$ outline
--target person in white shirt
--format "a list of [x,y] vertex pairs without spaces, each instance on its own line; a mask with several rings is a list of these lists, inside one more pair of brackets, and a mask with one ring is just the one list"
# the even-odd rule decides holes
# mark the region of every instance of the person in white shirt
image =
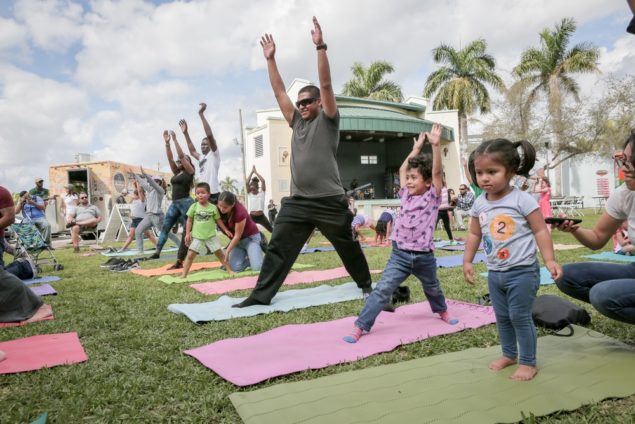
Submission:
[[254,222],[261,225],[270,232],[273,232],[273,228],[264,211],[265,207],[265,200],[266,184],[264,179],[257,171],[255,165],[254,165],[250,174],[246,179],[246,187],[248,194],[248,209],[250,216]]

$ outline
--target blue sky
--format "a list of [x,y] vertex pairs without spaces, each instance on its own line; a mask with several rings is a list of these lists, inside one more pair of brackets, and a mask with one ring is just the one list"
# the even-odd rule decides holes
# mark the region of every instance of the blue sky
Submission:
[[507,0],[397,1],[276,0],[271,2],[202,0],[198,1],[144,1],[0,0],[0,183],[15,192],[30,187],[34,176],[47,176],[50,164],[72,162],[76,152],[91,153],[95,159],[111,159],[156,168],[157,162],[166,167],[161,135],[164,128],[178,130],[178,119],[187,118],[195,141],[204,135],[196,113],[200,101],[208,102],[207,116],[219,142],[222,158],[220,175],[238,177],[240,168],[239,148],[231,140],[239,138],[238,109],[243,111],[246,125],[255,124],[255,110],[275,106],[258,41],[263,32],[273,33],[278,47],[277,59],[284,80],[288,85],[295,77],[316,80],[315,53],[310,40],[311,16],[316,15],[322,24],[329,52],[334,83],[338,91],[349,77],[351,64],[355,61],[389,60],[397,70],[390,78],[402,85],[405,95],[420,95],[427,75],[435,68],[429,51],[443,42],[457,47],[479,37],[485,38],[505,80],[525,47],[538,45],[538,31],[570,16],[579,23],[573,42],[592,42],[601,48],[601,76],[585,76],[578,79],[586,96],[598,92],[597,80],[609,75],[621,75],[635,68],[635,38],[624,31],[631,15],[625,0],[561,0],[511,1]]

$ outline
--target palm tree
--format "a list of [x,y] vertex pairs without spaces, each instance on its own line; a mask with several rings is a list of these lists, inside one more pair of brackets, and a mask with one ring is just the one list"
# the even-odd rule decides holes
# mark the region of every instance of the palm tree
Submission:
[[467,142],[467,116],[473,114],[477,109],[482,113],[487,113],[491,110],[490,97],[486,84],[500,91],[504,88],[504,83],[495,71],[495,59],[490,55],[486,53],[487,43],[484,39],[479,39],[472,42],[462,49],[457,50],[450,46],[443,44],[432,50],[434,62],[443,65],[428,76],[422,96],[430,98],[436,93],[433,102],[434,110],[451,109],[458,109],[459,119],[459,142],[461,147],[465,149]]
[[[530,98],[534,101],[540,92],[546,93],[554,138],[553,142],[556,152],[562,151],[558,147],[565,143],[563,134],[562,104],[565,95],[570,94],[579,102],[579,87],[576,81],[572,78],[572,74],[599,72],[597,64],[599,57],[599,52],[598,48],[589,43],[580,43],[568,49],[571,38],[576,29],[575,21],[570,18],[565,18],[552,30],[545,28],[540,34],[540,48],[528,48],[522,53],[520,63],[514,69],[514,73],[525,83],[532,88],[530,92]],[[556,171],[556,192],[560,193],[560,167]],[[554,157],[552,163],[558,158]]]
[[231,178],[229,175],[222,180],[220,182],[220,187],[222,191],[227,191],[238,194],[238,188],[235,186],[238,184],[238,180]]
[[351,68],[353,74],[353,78],[345,83],[342,94],[350,96],[395,102],[401,102],[403,98],[401,87],[393,81],[383,79],[385,74],[394,72],[393,66],[389,63],[385,61],[376,61],[371,63],[368,68],[364,68],[361,63],[355,62]]

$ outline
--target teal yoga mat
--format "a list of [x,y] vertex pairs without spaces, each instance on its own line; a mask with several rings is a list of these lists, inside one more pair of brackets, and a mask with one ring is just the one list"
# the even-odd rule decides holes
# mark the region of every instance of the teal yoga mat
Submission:
[[[541,267],[540,270],[540,285],[547,285],[554,284],[555,282],[552,278],[550,273],[545,267]],[[484,273],[480,273],[481,276],[487,277],[489,273],[485,272]]]
[[283,291],[277,294],[270,305],[256,305],[244,308],[233,308],[232,305],[241,302],[245,297],[234,298],[229,296],[223,296],[212,302],[192,304],[172,304],[167,307],[169,311],[185,315],[195,323],[226,320],[236,318],[246,317],[275,312],[287,312],[294,309],[298,309],[353,300],[362,299],[362,291],[353,282],[335,286],[323,285],[313,288]]
[[229,397],[245,424],[283,423],[378,423],[459,424],[504,423],[517,422],[530,415],[542,416],[561,410],[569,411],[607,398],[626,397],[635,393],[635,354],[629,346],[594,331],[576,326],[573,337],[546,336],[538,339],[538,361],[539,371],[534,381],[520,382],[509,379],[514,366],[496,373],[488,369],[487,364],[501,355],[500,346],[478,348],[344,373],[312,380],[282,384],[255,391],[233,393]]
[[635,256],[618,255],[612,252],[601,252],[601,253],[589,255],[582,256],[582,257],[596,260],[601,261],[607,261],[630,262],[635,262]]
[[[201,271],[189,274],[186,278],[170,275],[161,276],[158,280],[167,284],[192,282],[205,281],[212,281],[258,275],[260,271],[252,271],[249,269],[245,271],[231,275],[227,272],[221,269],[214,269],[210,270]],[[292,268],[294,270],[299,270],[313,267],[315,265],[295,263]]]

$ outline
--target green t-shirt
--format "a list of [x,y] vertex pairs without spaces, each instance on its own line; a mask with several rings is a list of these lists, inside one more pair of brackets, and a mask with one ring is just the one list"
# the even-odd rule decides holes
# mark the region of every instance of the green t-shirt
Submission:
[[187,212],[187,216],[193,219],[192,232],[192,238],[202,240],[206,240],[216,235],[216,220],[220,218],[220,214],[217,208],[214,204],[210,203],[205,207],[196,202],[190,206]]
[[47,188],[43,188],[39,190],[38,189],[37,187],[30,189],[29,193],[32,197],[36,195],[46,200],[49,196],[49,191]]
[[470,186],[474,193],[475,197],[475,198],[480,196],[483,191],[483,190],[479,188],[476,184],[470,184]]

